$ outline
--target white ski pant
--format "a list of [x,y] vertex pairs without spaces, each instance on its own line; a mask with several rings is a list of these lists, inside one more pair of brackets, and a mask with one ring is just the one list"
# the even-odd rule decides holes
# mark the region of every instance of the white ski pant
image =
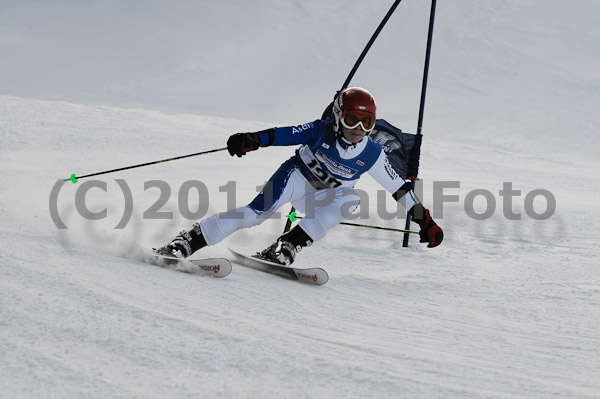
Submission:
[[261,224],[283,205],[290,202],[297,210],[305,215],[299,223],[300,227],[316,242],[324,237],[330,229],[340,223],[358,207],[360,200],[354,189],[349,187],[322,189],[318,190],[311,185],[297,168],[290,164],[284,163],[273,176],[263,191],[249,205],[225,212],[215,214],[199,223],[207,245],[214,245],[239,229],[252,227]]

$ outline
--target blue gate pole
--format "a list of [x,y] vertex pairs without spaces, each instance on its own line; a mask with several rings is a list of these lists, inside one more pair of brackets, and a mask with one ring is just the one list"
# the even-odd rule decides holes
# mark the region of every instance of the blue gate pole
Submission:
[[[417,131],[416,141],[410,156],[409,163],[409,177],[417,178],[419,165],[421,141],[422,141],[422,128],[425,102],[428,76],[432,41],[436,4],[436,0],[432,0],[431,7],[426,53],[423,77]],[[410,228],[411,216],[407,211],[405,230],[409,230]],[[407,247],[409,240],[409,234],[405,232],[403,240],[403,247]],[[414,190],[416,180],[412,180],[412,189]]]

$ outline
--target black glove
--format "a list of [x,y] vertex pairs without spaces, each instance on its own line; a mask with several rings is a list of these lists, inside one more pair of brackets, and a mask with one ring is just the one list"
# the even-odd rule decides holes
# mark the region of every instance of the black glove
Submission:
[[438,246],[443,240],[443,231],[433,220],[428,209],[424,208],[422,204],[415,204],[409,212],[413,221],[418,224],[421,228],[419,232],[420,238],[420,242],[425,242],[429,243],[428,247],[430,248]]
[[260,140],[259,136],[255,133],[237,133],[231,136],[230,136],[227,142],[227,149],[231,156],[238,155],[236,156],[241,157],[248,152],[256,150],[259,148]]

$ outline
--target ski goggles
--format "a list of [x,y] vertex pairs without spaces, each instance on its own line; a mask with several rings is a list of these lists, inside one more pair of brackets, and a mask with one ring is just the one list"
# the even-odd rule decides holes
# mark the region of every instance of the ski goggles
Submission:
[[341,119],[341,123],[345,128],[349,129],[353,129],[360,125],[362,130],[368,133],[372,131],[374,127],[376,119],[374,115],[356,113],[356,111],[352,113],[344,111]]

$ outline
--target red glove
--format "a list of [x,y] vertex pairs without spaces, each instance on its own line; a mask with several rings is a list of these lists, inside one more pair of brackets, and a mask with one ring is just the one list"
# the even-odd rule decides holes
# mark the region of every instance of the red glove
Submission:
[[413,221],[418,224],[421,228],[419,232],[420,238],[420,242],[425,242],[429,243],[428,247],[430,248],[438,246],[443,240],[443,231],[433,220],[428,209],[424,208],[422,204],[415,204],[409,212]]
[[230,136],[227,142],[227,149],[231,156],[238,155],[236,156],[241,157],[248,152],[253,151],[259,148],[260,140],[259,136],[255,133],[237,133],[231,136]]

